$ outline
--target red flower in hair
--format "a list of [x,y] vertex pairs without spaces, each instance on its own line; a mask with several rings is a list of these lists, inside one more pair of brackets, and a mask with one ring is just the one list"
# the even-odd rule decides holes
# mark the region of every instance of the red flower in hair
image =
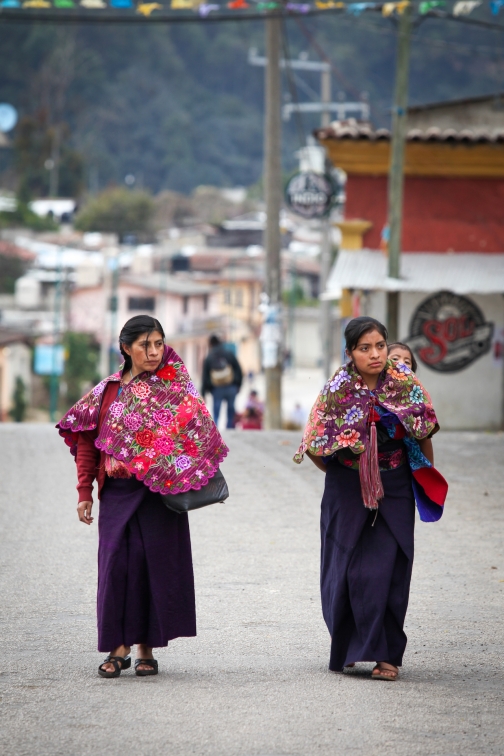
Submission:
[[156,371],[156,375],[164,380],[172,381],[176,375],[176,371],[173,365],[169,364]]

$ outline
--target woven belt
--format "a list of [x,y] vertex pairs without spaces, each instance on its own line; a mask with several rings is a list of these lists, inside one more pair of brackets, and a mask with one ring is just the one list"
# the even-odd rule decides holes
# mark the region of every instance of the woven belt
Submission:
[[[378,452],[379,471],[386,471],[396,469],[406,463],[407,459],[404,448],[401,448],[390,451]],[[357,457],[354,459],[339,459],[340,463],[351,469],[359,470],[359,458]]]

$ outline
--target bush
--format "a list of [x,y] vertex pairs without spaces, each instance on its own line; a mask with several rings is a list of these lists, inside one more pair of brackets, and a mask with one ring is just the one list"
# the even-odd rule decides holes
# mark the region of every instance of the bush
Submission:
[[65,334],[63,342],[66,355],[64,374],[63,378],[67,386],[66,398],[70,407],[81,398],[84,384],[94,384],[99,382],[98,369],[99,347],[90,334],[70,331]]
[[0,212],[0,228],[17,227],[29,228],[38,231],[52,231],[58,229],[58,225],[49,217],[44,218],[39,216],[30,209],[26,203],[18,200],[16,211],[4,211]]
[[17,375],[15,384],[15,388],[13,396],[13,406],[9,413],[12,419],[16,422],[23,422],[25,416],[27,405],[25,394],[25,385],[23,379]]
[[77,216],[74,227],[83,231],[116,233],[121,241],[126,234],[150,233],[155,207],[152,196],[144,191],[121,188],[113,188],[104,191],[89,200]]

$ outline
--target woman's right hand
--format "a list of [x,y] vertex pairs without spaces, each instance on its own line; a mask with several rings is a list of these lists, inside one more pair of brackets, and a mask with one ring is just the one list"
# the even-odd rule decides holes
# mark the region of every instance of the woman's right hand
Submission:
[[78,505],[77,510],[78,516],[80,521],[88,525],[92,523],[94,518],[91,515],[92,511],[93,503],[92,501],[81,501]]

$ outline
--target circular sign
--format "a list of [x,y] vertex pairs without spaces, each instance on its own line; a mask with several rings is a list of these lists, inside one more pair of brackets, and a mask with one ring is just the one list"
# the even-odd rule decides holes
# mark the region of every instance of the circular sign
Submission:
[[477,305],[467,297],[456,295],[448,291],[441,291],[425,299],[414,312],[410,324],[410,332],[408,343],[427,367],[439,372],[455,372],[465,368],[490,350],[494,327],[493,323],[485,321],[483,313]]
[[308,219],[321,218],[329,213],[335,194],[335,186],[330,176],[313,172],[296,173],[289,181],[285,191],[286,201],[291,210],[301,216]]
[[7,132],[13,129],[16,124],[18,119],[18,115],[16,109],[11,105],[7,103],[0,103],[0,132]]

